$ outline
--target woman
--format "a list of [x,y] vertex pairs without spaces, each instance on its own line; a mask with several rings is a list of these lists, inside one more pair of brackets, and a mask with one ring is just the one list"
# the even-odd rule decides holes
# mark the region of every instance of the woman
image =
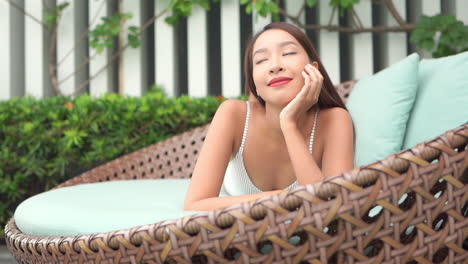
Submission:
[[353,168],[354,150],[352,119],[334,88],[315,50],[305,34],[293,25],[282,22],[276,22],[268,25],[253,37],[247,48],[244,62],[245,68],[246,87],[253,96],[248,102],[237,100],[228,100],[222,103],[215,114],[199,156],[185,200],[184,209],[194,211],[214,210],[271,195],[303,185],[320,182],[328,177],[339,174]]

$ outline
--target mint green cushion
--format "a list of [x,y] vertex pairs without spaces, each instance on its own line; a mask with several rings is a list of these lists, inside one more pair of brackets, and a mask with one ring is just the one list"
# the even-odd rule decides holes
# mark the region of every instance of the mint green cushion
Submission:
[[414,107],[410,117],[404,143],[404,149],[413,147],[419,143],[427,141],[461,125],[468,121],[468,51],[460,54],[436,59],[425,59],[421,61],[419,68],[419,86]]
[[19,229],[26,234],[41,236],[73,236],[120,230],[146,224],[152,224],[160,221],[180,218],[197,212],[191,211],[183,211],[183,206],[190,179],[156,179],[151,180],[141,180],[115,181],[80,185],[61,188],[45,192],[31,197],[20,204],[15,211],[15,221]]
[[400,151],[402,147],[407,123],[415,98],[417,87],[417,77],[419,62],[419,55],[415,53],[397,63],[369,77],[363,79],[358,82],[351,93],[347,103],[347,107],[352,117],[355,128],[356,137],[355,158],[355,165],[360,166],[368,164],[382,159],[393,153]]

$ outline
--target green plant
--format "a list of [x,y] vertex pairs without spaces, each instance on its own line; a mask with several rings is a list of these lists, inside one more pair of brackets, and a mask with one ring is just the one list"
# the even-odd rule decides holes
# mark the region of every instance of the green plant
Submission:
[[420,48],[426,50],[432,53],[432,56],[436,58],[455,54],[466,51],[468,51],[468,26],[464,25],[463,22],[457,20],[455,16],[439,14],[431,17],[423,16],[421,20],[417,25],[411,36],[411,42],[415,43]]
[[70,3],[69,2],[65,2],[60,4],[55,8],[51,9],[46,9],[45,12],[46,12],[45,17],[45,24],[49,27],[47,28],[51,29],[56,26],[57,23],[63,11],[68,7]]
[[255,9],[258,17],[258,15],[265,17],[269,14],[271,14],[274,21],[278,21],[280,19],[279,14],[279,9],[278,5],[275,1],[271,0],[253,0],[255,1],[247,0],[240,0],[241,5],[246,5],[245,10],[247,14],[251,14],[253,9]]
[[151,91],[141,97],[127,97],[116,94],[109,94],[97,99],[84,95],[73,99],[61,96],[40,100],[29,97],[19,98],[0,102],[0,223],[4,226],[16,207],[26,198],[49,189],[61,182],[99,165],[187,130],[210,122],[217,108],[224,98],[220,97],[192,98],[185,96],[170,99],[155,85]]
[[[90,38],[89,45],[95,49],[98,54],[102,52],[105,48],[112,48],[114,41],[113,42],[114,37],[118,36],[121,31],[121,23],[133,17],[133,14],[129,13],[117,13],[110,17],[101,17],[102,22],[99,24],[92,30],[87,33]],[[128,27],[128,32],[127,36],[129,45],[134,48],[140,47],[139,35],[139,31],[137,27],[133,26]]]
[[[344,13],[347,9],[347,11],[352,11],[354,5],[360,2],[360,0],[330,0],[330,6],[339,9],[340,13],[340,15],[344,15]],[[318,1],[307,1],[309,5],[309,6],[313,6]]]
[[210,2],[218,2],[221,0],[171,0],[168,9],[171,13],[170,15],[165,18],[165,20],[168,24],[175,25],[179,23],[182,18],[190,16],[194,5],[197,5],[201,7],[206,10],[210,10],[211,5]]

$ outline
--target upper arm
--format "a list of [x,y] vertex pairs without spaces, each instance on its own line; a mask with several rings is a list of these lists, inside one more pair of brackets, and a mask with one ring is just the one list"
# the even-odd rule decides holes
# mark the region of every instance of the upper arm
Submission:
[[322,160],[322,173],[325,178],[332,176],[337,175],[352,169],[354,166],[354,133],[352,120],[349,112],[342,108],[336,107],[325,110],[327,111],[325,118],[325,128],[326,134],[325,139],[324,150]]
[[238,100],[227,100],[220,105],[212,121],[199,155],[193,172],[191,182],[186,197],[184,207],[186,209],[193,203],[200,200],[212,197],[218,197],[226,169],[234,149],[236,134],[239,131],[242,120],[242,113],[245,113],[245,102]]

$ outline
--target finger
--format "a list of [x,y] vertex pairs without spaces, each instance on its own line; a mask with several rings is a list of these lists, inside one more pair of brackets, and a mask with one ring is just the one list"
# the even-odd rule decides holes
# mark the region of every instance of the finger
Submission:
[[311,88],[307,96],[309,99],[313,99],[314,96],[319,88],[317,87],[318,85],[318,80],[319,78],[314,70],[315,67],[311,66],[313,65],[308,64],[306,67],[308,70],[311,81],[310,86],[311,84]]
[[319,93],[320,94],[322,87],[323,81],[323,77],[319,70],[315,67],[311,67],[316,79],[316,89],[314,89],[314,95],[315,93],[317,97]]
[[307,98],[309,92],[311,88],[310,76],[304,71],[301,71],[302,75],[304,78],[304,85],[301,90],[297,95],[296,97],[300,97]]
[[323,81],[323,77],[320,71],[315,67],[311,67],[318,81],[321,82]]

